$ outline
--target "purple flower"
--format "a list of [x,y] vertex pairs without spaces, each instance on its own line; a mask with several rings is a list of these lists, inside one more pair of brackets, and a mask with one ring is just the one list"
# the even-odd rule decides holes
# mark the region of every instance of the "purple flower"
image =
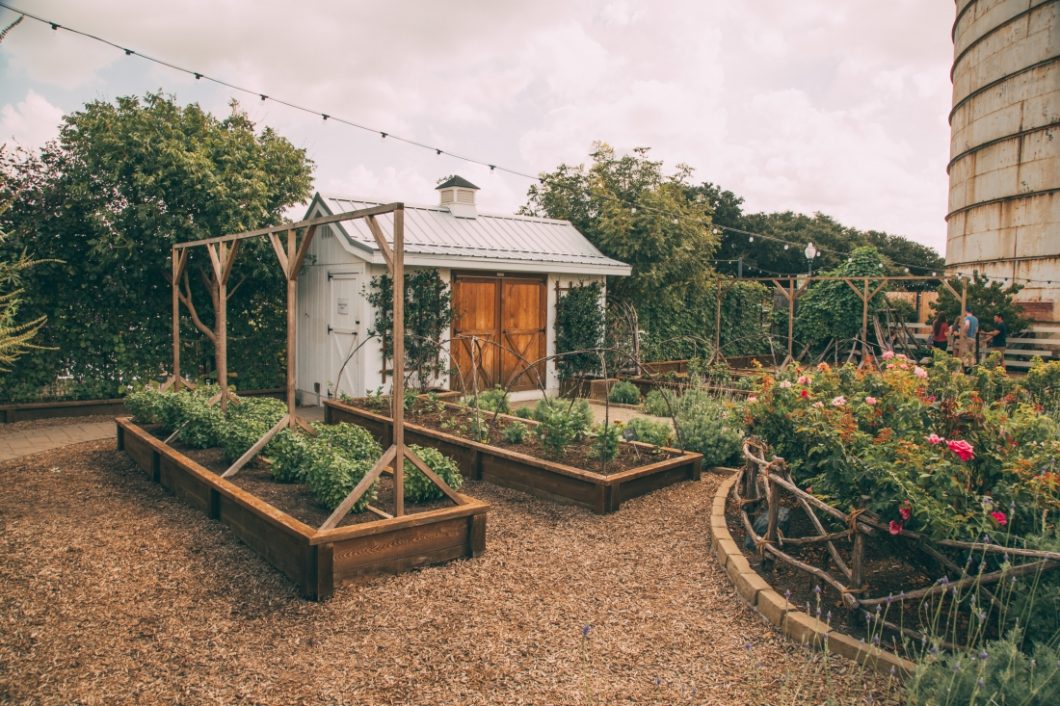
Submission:
[[978,654],[978,659],[982,661],[985,661],[989,656],[988,652],[985,650],[981,650]]
[[583,638],[587,638],[589,635],[591,631],[591,625],[587,624],[583,626],[582,630],[582,634]]
[[818,583],[814,588],[814,593],[819,595],[820,593],[821,595],[822,589],[821,587]]

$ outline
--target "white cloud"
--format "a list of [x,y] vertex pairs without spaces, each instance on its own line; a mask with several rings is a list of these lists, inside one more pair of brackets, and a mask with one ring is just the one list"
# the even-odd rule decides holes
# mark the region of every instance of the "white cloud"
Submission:
[[23,100],[15,104],[7,104],[0,107],[0,141],[6,144],[13,144],[28,150],[37,150],[47,142],[57,136],[63,112],[31,89]]

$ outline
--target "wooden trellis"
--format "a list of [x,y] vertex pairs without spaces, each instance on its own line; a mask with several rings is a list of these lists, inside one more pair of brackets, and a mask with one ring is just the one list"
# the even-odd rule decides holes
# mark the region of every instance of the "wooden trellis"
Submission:
[[[164,388],[192,387],[180,372],[180,315],[182,302],[197,317],[191,301],[186,269],[190,249],[204,246],[209,255],[214,276],[215,327],[207,334],[215,345],[217,373],[221,391],[215,399],[226,409],[230,396],[227,384],[227,356],[226,315],[227,285],[240,242],[252,238],[268,238],[284,275],[287,291],[287,327],[286,414],[222,474],[223,479],[232,477],[261,451],[273,437],[283,429],[302,429],[311,434],[315,433],[310,425],[297,414],[295,387],[297,338],[297,280],[318,227],[359,219],[365,220],[385,260],[393,283],[394,334],[391,397],[393,424],[393,443],[379,458],[371,469],[321,526],[321,531],[335,527],[387,468],[392,466],[394,479],[394,517],[404,516],[404,461],[408,460],[458,506],[467,503],[411,449],[405,444],[404,435],[404,206],[401,202],[383,205],[235,234],[175,244],[172,251],[173,371]],[[389,241],[378,220],[378,216],[393,214],[393,233]]]
[[[847,514],[799,488],[794,482],[783,458],[766,459],[767,446],[754,438],[744,442],[745,465],[740,469],[733,491],[744,529],[768,568],[777,560],[811,575],[836,590],[847,609],[854,612],[889,604],[940,596],[966,586],[977,585],[983,596],[999,608],[1000,602],[986,587],[1006,579],[1060,568],[1060,552],[1030,550],[989,543],[931,539],[922,534],[902,529],[895,535],[939,564],[947,574],[953,572],[957,578],[888,596],[871,596],[871,586],[865,582],[864,563],[866,542],[874,538],[892,535],[887,523],[862,506]],[[1009,567],[986,573],[969,573],[969,565],[961,566],[947,555],[945,550],[958,550],[1007,555],[1011,562]],[[786,536],[779,528],[779,511],[782,505],[782,494],[802,510],[816,531],[815,535],[800,537]],[[803,546],[825,544],[836,571],[826,570],[801,561],[785,551],[784,546]],[[764,505],[766,521],[765,535],[758,533],[747,508]],[[920,633],[880,618],[881,625],[894,631],[920,638]],[[841,525],[841,529],[829,531],[825,526],[818,513]],[[841,545],[849,548],[845,555],[840,550]],[[1029,559],[1024,563],[1016,563],[1020,559]]]

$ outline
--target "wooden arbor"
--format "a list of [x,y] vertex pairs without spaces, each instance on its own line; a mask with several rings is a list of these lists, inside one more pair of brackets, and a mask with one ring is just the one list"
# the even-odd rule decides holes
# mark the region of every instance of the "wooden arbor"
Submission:
[[[467,501],[456,493],[405,444],[404,427],[404,206],[401,202],[383,205],[235,234],[175,244],[172,251],[173,372],[165,387],[191,386],[180,374],[180,307],[182,302],[195,316],[188,291],[180,290],[190,250],[196,247],[207,248],[215,280],[213,295],[216,309],[216,324],[210,337],[215,345],[217,373],[222,392],[216,397],[224,409],[228,404],[226,314],[227,285],[240,241],[252,238],[268,238],[279,262],[287,286],[287,329],[286,414],[222,474],[223,479],[233,476],[262,450],[271,439],[283,429],[303,429],[311,434],[315,433],[310,425],[298,416],[296,407],[297,279],[317,230],[321,226],[364,218],[386,262],[393,281],[393,363],[394,375],[391,392],[392,415],[394,422],[393,442],[351,492],[321,526],[320,530],[333,529],[388,467],[394,468],[394,517],[404,515],[404,461],[408,460],[458,506]],[[393,213],[393,234],[389,241],[377,217]]]

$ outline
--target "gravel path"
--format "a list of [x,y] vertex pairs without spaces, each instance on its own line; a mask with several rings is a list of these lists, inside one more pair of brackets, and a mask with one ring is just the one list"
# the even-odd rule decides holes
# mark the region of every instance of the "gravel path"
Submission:
[[679,485],[624,504],[620,513],[603,517],[480,483],[469,483],[466,491],[493,504],[483,558],[339,587],[333,600],[319,605],[300,600],[289,583],[219,525],[186,507],[140,475],[106,440],[0,463],[0,703],[59,704],[177,703],[196,704],[783,704],[890,702],[887,681],[837,657],[823,658],[788,643],[742,603],[708,551],[709,511],[717,478]]

